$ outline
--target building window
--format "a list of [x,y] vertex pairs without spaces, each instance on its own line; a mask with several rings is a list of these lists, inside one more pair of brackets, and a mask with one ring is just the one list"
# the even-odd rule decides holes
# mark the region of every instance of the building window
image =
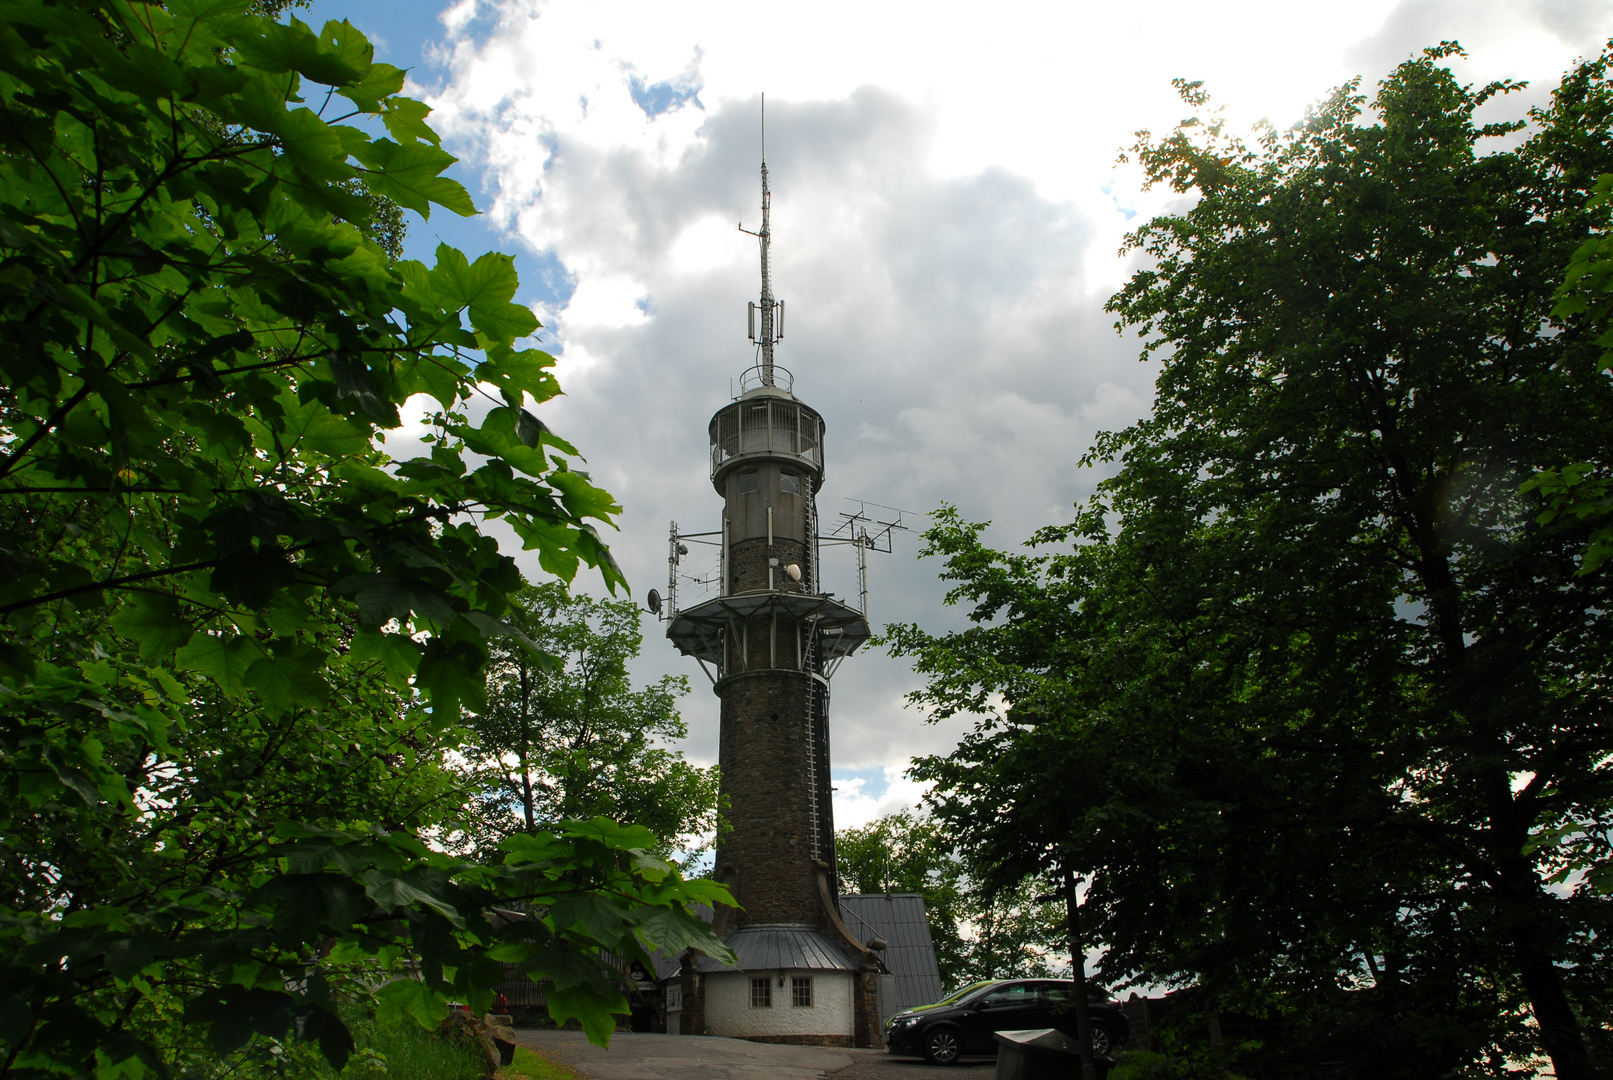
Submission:
[[739,494],[755,493],[758,489],[758,470],[753,470],[740,471],[737,478],[737,490]]
[[781,494],[801,495],[801,477],[797,474],[786,472],[781,472],[779,480]]
[[812,977],[792,977],[792,1005],[796,1007],[811,1007],[813,1003],[812,998]]
[[751,978],[751,1006],[759,1008],[771,1008],[771,982],[769,978]]

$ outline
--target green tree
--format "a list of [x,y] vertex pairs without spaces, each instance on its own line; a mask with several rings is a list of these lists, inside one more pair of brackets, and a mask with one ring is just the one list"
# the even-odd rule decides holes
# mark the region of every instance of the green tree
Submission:
[[[1609,464],[1605,456],[1545,470],[1525,484],[1525,490],[1537,490],[1548,500],[1539,522],[1546,525],[1563,515],[1596,524],[1582,559],[1581,573],[1593,573],[1613,552],[1613,482],[1607,475]],[[1601,233],[1586,240],[1574,254],[1559,290],[1555,316],[1578,319],[1601,332],[1596,341],[1603,351],[1600,366],[1603,373],[1613,370],[1613,326],[1608,319],[1613,312],[1613,238]],[[1605,206],[1613,196],[1613,174],[1603,174],[1597,181],[1592,207]],[[1613,889],[1613,879],[1602,869],[1603,888]]]
[[689,689],[683,677],[665,676],[643,689],[634,689],[627,666],[641,648],[640,609],[633,601],[603,601],[569,592],[562,583],[547,583],[515,592],[508,618],[542,653],[538,656],[519,643],[493,645],[486,707],[471,721],[474,744],[470,763],[480,791],[474,812],[478,845],[495,849],[512,830],[534,832],[556,821],[606,814],[648,827],[667,849],[692,845],[716,829],[717,781],[715,768],[699,768],[662,744],[688,735],[676,703]]
[[[416,211],[474,212],[418,102],[399,96],[403,80],[348,23],[277,23],[234,1],[19,0],[0,8],[0,507],[0,1075],[131,1077],[286,1037],[314,1042],[339,1066],[352,1045],[335,1007],[339,993],[401,969],[417,972],[379,990],[383,1015],[433,1022],[454,998],[484,1008],[504,958],[549,984],[552,1014],[577,1017],[600,1040],[626,1005],[599,953],[717,945],[685,906],[718,895],[652,857],[653,834],[597,818],[510,840],[498,865],[459,863],[422,842],[457,821],[463,794],[441,762],[462,744],[462,705],[480,706],[489,641],[520,633],[502,620],[522,576],[479,523],[500,518],[559,577],[596,565],[613,586],[621,578],[589,519],[608,523],[618,508],[575,467],[576,453],[529,410],[558,392],[547,355],[520,345],[536,328],[506,255],[470,259],[443,245],[433,267],[387,257],[383,199]],[[394,458],[384,446],[408,397],[435,400],[424,454]],[[526,905],[534,917],[496,929],[483,914],[490,905]],[[367,116],[384,138],[345,122]]]
[[968,868],[946,826],[930,816],[903,811],[836,834],[836,853],[842,890],[867,893],[894,892],[917,893],[923,897],[942,984],[951,988],[983,979],[1046,976],[1059,966],[1056,955],[1064,951],[1062,908],[1037,897],[1046,887],[1023,879],[1004,885],[987,885]]
[[[1201,985],[1220,1008],[1283,1009],[1302,1024],[1292,1049],[1376,1075],[1500,1074],[1541,1050],[1564,1079],[1592,1078],[1610,1047],[1609,899],[1573,882],[1547,887],[1567,857],[1542,835],[1605,835],[1613,798],[1613,729],[1605,722],[1613,630],[1605,573],[1576,573],[1591,525],[1568,516],[1543,525],[1539,497],[1519,490],[1531,476],[1603,453],[1613,393],[1598,375],[1597,328],[1553,307],[1573,251],[1609,223],[1591,188],[1612,163],[1613,93],[1604,56],[1570,71],[1516,147],[1486,152],[1486,141],[1524,123],[1477,124],[1473,112],[1509,87],[1464,88],[1440,62],[1457,50],[1446,44],[1395,70],[1367,104],[1352,83],[1292,130],[1242,143],[1213,114],[1136,148],[1148,177],[1194,199],[1191,208],[1147,222],[1131,241],[1150,261],[1110,303],[1122,326],[1139,327],[1160,368],[1152,417],[1100,440],[1092,458],[1119,466],[1072,525],[1041,531],[1035,542],[1063,550],[1004,556],[980,544],[980,528],[944,514],[929,539],[977,626],[943,638],[892,627],[891,642],[931,677],[921,699],[935,709],[987,712],[994,693],[1009,701],[950,757],[920,764],[961,839],[1007,866],[1062,858],[1095,875],[1082,920],[1105,946],[1104,975]],[[1206,104],[1195,83],[1181,86],[1191,105]]]
[[965,936],[962,953],[964,979],[1049,978],[1067,968],[1059,954],[1067,953],[1062,903],[1045,900],[1046,882],[1029,877],[1011,886],[990,890],[982,889],[972,894],[965,910]]
[[842,892],[875,894],[885,892],[916,893],[922,896],[942,982],[949,987],[978,977],[966,961],[965,944],[958,931],[965,903],[962,866],[944,829],[931,818],[904,811],[875,820],[862,827],[836,831],[835,850]]

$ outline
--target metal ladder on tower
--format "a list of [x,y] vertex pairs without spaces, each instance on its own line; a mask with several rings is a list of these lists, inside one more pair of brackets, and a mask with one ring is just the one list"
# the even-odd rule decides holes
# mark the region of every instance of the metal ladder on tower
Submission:
[[821,834],[818,720],[820,691],[815,661],[817,652],[818,634],[813,625],[808,630],[806,647],[802,662],[803,670],[807,677],[807,691],[805,695],[805,741],[807,760],[807,783],[810,801],[811,858],[816,861],[823,858]]
[[803,591],[816,594],[822,592],[818,579],[818,548],[816,532],[818,526],[815,504],[815,493],[809,492],[804,509],[804,532],[806,547],[803,557],[805,574],[806,579],[803,583]]

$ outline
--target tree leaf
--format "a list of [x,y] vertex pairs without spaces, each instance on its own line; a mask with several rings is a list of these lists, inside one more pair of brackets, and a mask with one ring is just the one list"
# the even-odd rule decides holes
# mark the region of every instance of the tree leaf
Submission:
[[591,1044],[603,1047],[608,1046],[610,1037],[616,1027],[615,1017],[629,1013],[628,1001],[618,992],[602,995],[581,987],[570,988],[550,987],[546,993],[546,1006],[551,1018],[558,1027],[571,1020],[578,1020]]
[[440,205],[462,216],[473,216],[478,212],[466,191],[458,182],[439,175],[459,159],[434,145],[418,141],[400,145],[386,139],[378,139],[357,155],[366,168],[362,176],[369,189],[429,218],[431,204]]
[[305,1011],[299,1011],[296,1016],[296,1029],[298,1037],[304,1041],[317,1041],[322,1055],[332,1068],[339,1071],[345,1067],[355,1048],[355,1043],[350,1031],[336,1014],[320,1006],[308,1006]]
[[[388,106],[381,116],[389,133],[402,145],[415,140],[440,145],[440,138],[424,121],[432,110],[426,104],[411,99],[393,96],[388,100]],[[401,89],[402,73],[399,72],[399,89]]]
[[411,978],[399,978],[385,984],[375,991],[378,1021],[383,1024],[397,1026],[412,1018],[421,1028],[432,1030],[448,1016],[449,1008],[442,996],[433,993],[419,980]]
[[412,615],[417,613],[441,629],[448,627],[458,615],[443,593],[417,580],[378,575],[373,577],[350,579],[342,584],[342,590],[356,593],[360,621],[369,626],[382,626],[394,619],[406,624]]
[[246,673],[251,664],[264,655],[262,650],[255,642],[237,635],[227,636],[216,634],[201,633],[193,636],[188,644],[179,650],[176,656],[176,663],[181,670],[192,671],[205,675],[216,683],[231,697],[238,697],[246,691]]
[[154,660],[168,655],[189,640],[194,631],[193,625],[179,615],[180,606],[177,598],[167,593],[139,592],[128,596],[110,623],[121,634],[136,643],[142,659]]
[[[367,63],[368,44],[358,45],[363,39],[348,25],[349,34],[336,34],[329,47],[305,24],[294,17],[284,24],[263,20],[259,21],[260,37],[240,37],[235,43],[236,54],[246,62],[265,71],[278,73],[295,71],[317,82],[329,85],[346,85],[358,81]],[[339,24],[327,23],[326,31]]]
[[406,882],[399,876],[378,870],[371,870],[362,875],[367,896],[388,913],[404,908],[420,905],[430,908],[445,917],[456,926],[464,927],[464,919],[458,910],[445,901]]
[[559,896],[551,903],[548,916],[557,932],[575,931],[597,941],[613,941],[620,937],[623,931],[624,910],[612,899],[598,894],[580,893]]
[[281,644],[269,653],[252,662],[247,669],[244,679],[247,686],[263,695],[265,704],[272,713],[281,714],[298,705],[318,708],[332,691],[319,672],[319,666],[312,651]]
[[403,633],[386,633],[364,627],[354,635],[349,654],[355,661],[376,663],[381,667],[390,683],[400,690],[407,688],[419,662],[422,651],[419,645]]

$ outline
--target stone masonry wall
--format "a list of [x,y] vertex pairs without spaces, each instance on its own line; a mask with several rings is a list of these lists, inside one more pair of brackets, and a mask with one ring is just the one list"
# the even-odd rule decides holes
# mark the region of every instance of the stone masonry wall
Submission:
[[729,829],[720,835],[715,868],[717,878],[727,883],[743,909],[730,926],[760,923],[821,923],[812,852],[811,802],[805,730],[807,676],[791,671],[760,671],[731,676],[722,686],[720,749],[721,783]]
[[[768,543],[764,538],[731,542],[728,556],[730,593],[768,589],[768,558],[777,558],[779,564],[774,573],[774,588],[811,591],[810,568],[804,543],[775,537],[772,556],[768,555]],[[784,568],[792,563],[800,565],[804,580],[798,585],[784,576]]]
[[853,1009],[854,1015],[854,1045],[863,1048],[878,1048],[884,1045],[883,1031],[879,1016],[877,991],[879,974],[878,964],[871,959],[865,959],[862,969],[855,973]]

